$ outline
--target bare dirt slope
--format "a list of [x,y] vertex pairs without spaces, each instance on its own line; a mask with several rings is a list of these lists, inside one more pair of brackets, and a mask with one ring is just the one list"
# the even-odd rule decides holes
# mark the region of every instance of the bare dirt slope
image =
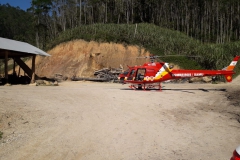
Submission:
[[[42,57],[38,56],[36,60],[36,74],[39,76],[51,77],[57,74],[62,74],[62,75],[70,78],[74,76],[81,77],[85,76],[86,77],[93,77],[94,71],[104,68],[119,68],[121,64],[126,70],[128,64],[129,66],[136,65],[141,65],[149,59],[137,59],[137,57],[142,56],[147,56],[150,54],[145,49],[138,46],[124,46],[123,44],[111,43],[100,43],[92,41],[91,42],[87,42],[83,40],[76,40],[69,42],[63,43],[57,46],[48,52],[51,56],[49,57]],[[28,64],[31,66],[31,62],[29,60]]]
[[217,85],[209,84],[163,84],[164,87],[162,92],[150,91],[133,91],[128,89],[127,85],[107,83],[72,82],[63,82],[58,86],[52,87],[19,85],[15,86],[0,86],[1,93],[0,100],[0,130],[4,133],[3,138],[0,143],[0,154],[1,160],[17,159],[20,160],[30,159],[41,160],[48,159],[91,160],[95,159],[110,160],[161,159],[197,160],[230,159],[232,152],[236,146],[240,144],[240,124],[237,119],[240,112],[240,106],[235,104],[235,100],[227,97],[240,88],[239,78],[237,84],[221,84]]

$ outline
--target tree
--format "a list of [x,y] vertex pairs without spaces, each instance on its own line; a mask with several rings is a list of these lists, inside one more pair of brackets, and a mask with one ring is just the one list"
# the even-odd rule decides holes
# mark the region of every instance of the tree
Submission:
[[[34,16],[35,31],[36,35],[36,46],[39,48],[44,48],[44,47],[46,44],[47,31],[47,27],[46,20],[48,16],[48,13],[51,8],[52,3],[51,0],[32,0],[31,4],[31,8],[29,10],[30,12],[31,10]],[[40,41],[41,38],[41,42]],[[41,47],[40,45],[41,44]]]
[[4,5],[0,5],[0,37],[2,37],[17,40],[27,42],[31,44],[34,44],[34,39],[33,41],[34,33],[34,29],[32,23],[33,18],[32,14],[24,11],[17,7],[13,7],[8,4]]

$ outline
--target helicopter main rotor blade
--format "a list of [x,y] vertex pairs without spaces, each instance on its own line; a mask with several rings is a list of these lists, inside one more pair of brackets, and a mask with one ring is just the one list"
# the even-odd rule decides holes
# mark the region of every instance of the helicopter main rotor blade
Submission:
[[138,59],[139,58],[150,58],[150,56],[147,56],[143,57],[134,57]]
[[161,56],[150,56],[138,57],[135,58],[155,58],[168,57],[175,57],[179,56],[186,57],[200,57],[202,56],[198,56],[184,55],[161,55],[163,56],[159,55]]
[[179,56],[184,57],[200,57],[202,56],[198,56],[184,55],[165,55],[161,56],[153,56],[156,57],[175,57]]

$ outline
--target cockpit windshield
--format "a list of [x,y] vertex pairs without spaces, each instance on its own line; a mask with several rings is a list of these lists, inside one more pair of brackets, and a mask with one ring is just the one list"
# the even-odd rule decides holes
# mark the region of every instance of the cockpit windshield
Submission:
[[129,72],[129,70],[127,70],[122,73],[125,75],[127,75]]
[[135,70],[132,70],[131,73],[131,75],[134,75]]

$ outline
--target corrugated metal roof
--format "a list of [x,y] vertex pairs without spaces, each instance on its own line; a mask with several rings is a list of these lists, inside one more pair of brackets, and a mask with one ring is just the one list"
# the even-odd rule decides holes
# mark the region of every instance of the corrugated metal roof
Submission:
[[0,37],[0,49],[2,49],[14,51],[26,53],[39,55],[44,56],[50,56],[49,54],[36,47],[24,42],[18,41],[13,40]]

